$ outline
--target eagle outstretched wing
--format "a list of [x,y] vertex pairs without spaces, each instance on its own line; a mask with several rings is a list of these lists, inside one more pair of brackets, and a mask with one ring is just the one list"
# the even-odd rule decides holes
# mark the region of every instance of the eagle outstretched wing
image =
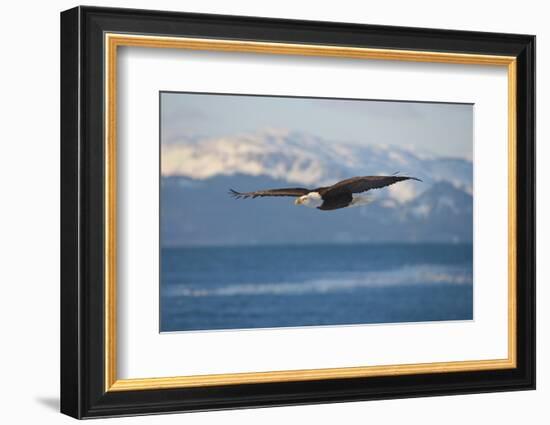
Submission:
[[308,194],[311,190],[304,188],[283,188],[281,189],[275,189],[263,190],[251,192],[238,192],[232,189],[228,190],[230,195],[237,199],[242,199],[262,197],[278,197],[282,196],[297,197]]
[[362,176],[360,177],[355,177],[341,181],[331,186],[319,189],[318,190],[322,195],[331,196],[337,195],[341,193],[359,193],[374,189],[382,188],[404,180],[411,180],[422,181],[419,179],[414,177],[400,176]]

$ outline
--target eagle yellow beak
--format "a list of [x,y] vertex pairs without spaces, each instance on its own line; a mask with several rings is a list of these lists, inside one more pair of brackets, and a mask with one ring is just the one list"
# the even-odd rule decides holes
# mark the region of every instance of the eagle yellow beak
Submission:
[[294,205],[301,205],[303,201],[302,200],[301,198],[297,198],[294,203],[296,204]]

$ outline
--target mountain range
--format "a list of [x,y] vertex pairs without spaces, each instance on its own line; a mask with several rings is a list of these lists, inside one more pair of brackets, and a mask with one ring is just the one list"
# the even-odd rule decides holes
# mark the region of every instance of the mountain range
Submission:
[[[400,242],[470,242],[472,238],[473,186],[472,162],[462,158],[444,158],[396,146],[343,144],[302,133],[274,130],[214,139],[198,138],[161,146],[161,232],[162,246],[309,243]],[[227,195],[228,188],[245,191],[298,185],[311,188],[332,184],[345,178],[360,175],[396,174],[419,177],[423,182],[406,181],[372,193],[374,202],[366,206],[327,212],[294,206],[292,198],[234,200]]]

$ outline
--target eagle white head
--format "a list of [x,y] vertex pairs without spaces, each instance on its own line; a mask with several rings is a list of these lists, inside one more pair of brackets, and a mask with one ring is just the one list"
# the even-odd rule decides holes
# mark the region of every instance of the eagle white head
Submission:
[[311,192],[306,195],[301,196],[296,199],[295,202],[296,205],[301,205],[306,206],[312,208],[316,208],[322,205],[323,204],[323,200],[321,196],[318,192]]

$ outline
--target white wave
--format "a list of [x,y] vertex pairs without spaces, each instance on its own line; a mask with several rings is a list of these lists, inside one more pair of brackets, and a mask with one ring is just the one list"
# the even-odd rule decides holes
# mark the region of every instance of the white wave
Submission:
[[327,277],[313,279],[296,282],[254,283],[232,284],[220,287],[206,288],[195,285],[181,284],[170,288],[168,295],[195,297],[220,296],[263,295],[296,295],[344,292],[362,288],[440,284],[467,285],[472,284],[472,274],[468,271],[428,266],[420,266],[418,267],[405,267],[397,270],[376,272],[354,273],[347,272],[341,273],[335,273]]

